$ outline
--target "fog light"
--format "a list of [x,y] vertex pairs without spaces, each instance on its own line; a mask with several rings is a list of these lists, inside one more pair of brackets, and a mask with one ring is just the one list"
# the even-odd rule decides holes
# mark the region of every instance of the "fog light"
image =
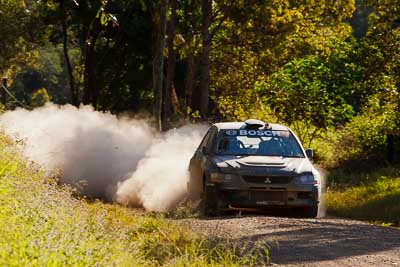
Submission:
[[314,176],[311,174],[305,174],[307,175],[302,175],[298,177],[297,176],[295,182],[298,184],[318,184],[318,180],[316,180]]

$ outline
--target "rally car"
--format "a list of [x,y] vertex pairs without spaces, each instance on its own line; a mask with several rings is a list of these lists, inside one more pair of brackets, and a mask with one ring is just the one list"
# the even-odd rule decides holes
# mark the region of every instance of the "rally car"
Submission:
[[257,120],[251,119],[244,122],[235,122],[217,123],[212,126],[205,135],[190,161],[189,169],[190,177],[188,184],[188,190],[191,196],[202,198],[202,207],[205,216],[219,215],[223,212],[230,209],[259,209],[272,207],[287,208],[293,208],[302,212],[305,217],[317,217],[321,191],[321,180],[319,172],[315,169],[310,161],[314,151],[310,149],[304,150],[298,138],[288,127],[277,124],[270,124]]

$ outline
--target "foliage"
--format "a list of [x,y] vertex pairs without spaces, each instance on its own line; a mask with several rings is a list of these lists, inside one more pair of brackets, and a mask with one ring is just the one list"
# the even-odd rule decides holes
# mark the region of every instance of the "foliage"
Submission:
[[38,15],[36,12],[36,5],[32,5],[29,10],[24,1],[0,0],[0,7],[0,74],[4,75],[5,74],[10,76],[20,69],[23,66],[31,64],[31,60],[37,55],[35,49],[42,39],[43,33],[43,22],[37,19]]
[[220,101],[227,98],[233,99],[238,114],[237,119],[247,115],[250,109],[258,108],[261,104],[259,95],[255,89],[257,82],[263,83],[267,80],[286,64],[292,61],[310,57],[323,60],[327,58],[333,53],[342,53],[343,48],[338,45],[351,35],[351,29],[343,20],[350,15],[354,9],[353,1],[343,2],[338,6],[328,1],[310,1],[306,3],[302,1],[284,1],[279,0],[265,2],[253,1],[244,5],[242,1],[236,1],[235,5],[226,11],[229,15],[227,20],[223,25],[223,29],[216,33],[215,47],[213,51],[212,88],[215,95],[215,101],[222,115],[228,114],[230,117],[235,114],[226,109],[225,102],[221,106]]
[[31,106],[34,107],[39,107],[45,105],[48,101],[49,103],[50,98],[45,88],[40,88],[32,94],[31,101]]
[[[400,83],[400,16],[399,1],[386,1],[364,0],[363,3],[371,11],[368,18],[369,26],[366,35],[363,39],[362,46],[362,51],[364,55],[363,64],[368,65],[365,81],[366,87],[376,91],[385,91],[389,97],[395,92],[399,93]],[[400,125],[399,118],[396,123]]]
[[[323,135],[317,138],[313,144],[320,161],[327,167],[336,167],[347,162],[351,163],[353,161],[362,168],[372,168],[382,162],[386,156],[386,136],[385,131],[396,129],[397,109],[398,95],[394,94],[387,98],[385,93],[371,96],[367,104],[358,115],[354,117],[342,127],[332,127]],[[367,160],[371,157],[371,161]]]
[[355,145],[359,147],[360,151],[367,153],[377,152],[382,151],[386,143],[385,135],[385,131],[392,130],[395,126],[395,120],[397,115],[395,111],[396,109],[396,104],[389,102],[384,102],[375,96],[370,98],[368,105],[359,116],[355,117],[347,126],[348,131],[344,135],[353,135],[356,141]]
[[[171,0],[167,14],[166,48],[163,52],[165,67],[164,78],[163,93],[164,120],[172,125],[182,120],[233,121],[254,117],[270,122],[284,123],[293,128],[305,145],[316,148],[317,160],[332,165],[361,156],[366,157],[371,154],[382,154],[385,137],[380,129],[387,128],[397,129],[400,124],[399,108],[400,68],[400,13],[397,1],[364,0],[360,1],[299,1],[279,0],[265,1],[221,0],[185,1],[177,0],[174,8]],[[153,89],[153,63],[158,25],[157,8],[161,1],[95,0],[57,1],[53,0],[31,1],[17,1],[1,0],[0,32],[2,41],[0,45],[0,71],[10,76],[10,89],[20,101],[29,105],[33,92],[45,87],[51,100],[58,104],[72,103],[77,105],[81,102],[90,103],[97,109],[115,113],[130,112],[152,112],[155,95]],[[210,45],[210,104],[205,108],[202,97],[207,71],[202,58],[205,44]],[[210,26],[204,30],[204,19],[208,19],[201,6],[211,1]],[[211,110],[207,118],[200,112],[200,107]],[[15,108],[15,103],[8,101],[6,108]],[[379,107],[373,108],[374,104],[379,102]],[[73,69],[69,72],[68,61]]]
[[[361,76],[361,69],[351,62],[350,53],[342,52],[351,50],[353,46],[345,42],[341,53],[332,53],[330,57],[326,60],[322,58],[314,56],[293,60],[278,71],[272,74],[266,81],[256,84],[256,88],[261,96],[263,103],[271,108],[278,120],[294,126],[294,129],[299,133],[302,140],[311,142],[320,131],[332,126],[346,122],[353,116],[356,104],[362,101],[359,87],[357,83]],[[311,127],[315,129],[310,132]]]
[[160,215],[145,215],[123,207],[95,202],[89,203],[82,199],[74,199],[70,188],[58,186],[54,178],[47,178],[39,167],[21,158],[15,149],[14,144],[5,135],[0,135],[0,226],[2,230],[0,234],[0,265],[6,266],[143,266],[165,265],[196,266],[227,266],[260,265],[265,264],[266,258],[256,250],[252,252],[244,252],[223,240],[208,239],[194,233],[178,222],[171,221]]

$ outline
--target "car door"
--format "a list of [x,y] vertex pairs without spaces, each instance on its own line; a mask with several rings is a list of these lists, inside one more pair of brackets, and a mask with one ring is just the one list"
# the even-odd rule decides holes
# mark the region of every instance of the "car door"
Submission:
[[214,154],[214,150],[216,139],[218,134],[218,130],[216,126],[211,129],[210,135],[208,139],[204,145],[204,148],[201,148],[202,153],[201,162],[201,168],[203,171],[203,175],[205,174],[209,174],[211,170],[214,166],[213,160]]
[[203,191],[204,187],[204,177],[208,172],[212,164],[213,147],[218,131],[217,127],[214,126],[209,129],[190,161],[189,169],[190,173],[190,179],[188,185],[188,189],[190,194],[197,196]]

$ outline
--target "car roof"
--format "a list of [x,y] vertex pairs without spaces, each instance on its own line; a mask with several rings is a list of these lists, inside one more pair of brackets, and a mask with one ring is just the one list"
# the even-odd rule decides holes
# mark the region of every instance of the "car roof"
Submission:
[[[246,127],[246,123],[244,122],[220,122],[213,125],[215,126],[220,130],[224,130],[241,129],[245,129]],[[269,122],[268,126],[268,130],[286,131],[290,129],[286,126],[279,124],[270,124]]]

